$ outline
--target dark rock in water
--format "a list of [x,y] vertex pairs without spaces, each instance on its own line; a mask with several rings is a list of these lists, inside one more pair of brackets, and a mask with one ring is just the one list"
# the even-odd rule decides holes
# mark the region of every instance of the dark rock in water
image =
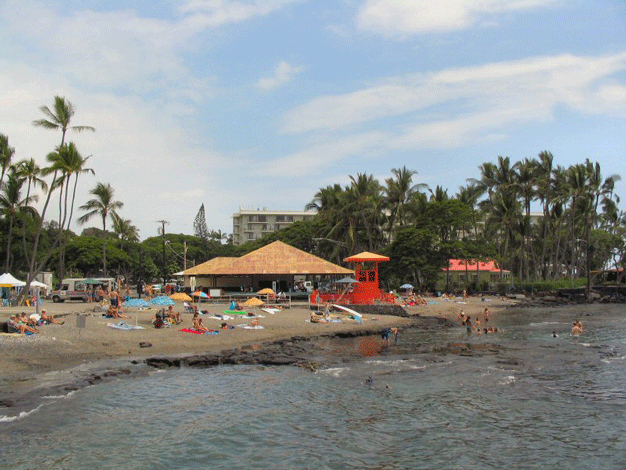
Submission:
[[[379,336],[378,326],[372,328],[349,331],[327,333],[312,337],[296,336],[267,343],[251,345],[243,345],[239,348],[222,351],[218,353],[212,353],[189,356],[183,358],[177,357],[153,357],[146,359],[146,364],[156,368],[165,368],[185,366],[190,367],[210,367],[218,365],[262,365],[269,366],[294,365],[313,370],[309,366],[313,358],[321,357],[326,359],[327,364],[347,359],[327,356],[325,351],[319,343],[319,339],[346,339],[367,336]],[[446,319],[438,317],[414,317],[414,323],[407,328],[418,328],[425,331],[453,327],[454,323]],[[319,366],[316,361],[315,369]]]
[[139,344],[140,348],[145,348],[152,347],[152,344],[149,342],[140,342]]

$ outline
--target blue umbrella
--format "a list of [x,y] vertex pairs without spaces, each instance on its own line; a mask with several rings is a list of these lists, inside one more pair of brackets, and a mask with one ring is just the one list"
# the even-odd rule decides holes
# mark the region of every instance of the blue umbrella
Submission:
[[124,302],[124,306],[129,307],[142,308],[146,308],[150,306],[150,304],[144,300],[142,299],[136,299],[132,298],[134,299],[129,299],[128,301]]
[[402,289],[413,289],[414,287],[413,285],[406,283],[399,287]]
[[154,305],[163,306],[172,306],[176,304],[173,300],[166,296],[160,296],[152,299],[151,298],[150,304]]

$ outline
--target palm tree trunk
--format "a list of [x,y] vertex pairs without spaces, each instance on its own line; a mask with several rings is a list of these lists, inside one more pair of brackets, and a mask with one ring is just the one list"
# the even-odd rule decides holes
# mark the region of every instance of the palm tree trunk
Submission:
[[12,240],[13,225],[13,221],[14,217],[13,214],[9,214],[9,229],[7,243],[6,255],[6,259],[5,272],[9,273],[10,271],[10,257],[11,249],[10,251]]

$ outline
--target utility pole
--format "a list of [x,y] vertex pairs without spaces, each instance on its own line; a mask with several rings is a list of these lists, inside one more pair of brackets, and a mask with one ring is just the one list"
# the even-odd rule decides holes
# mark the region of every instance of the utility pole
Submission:
[[186,259],[187,251],[187,246],[186,241],[183,242],[184,246],[184,260],[183,271],[186,271],[187,267],[187,257]]
[[170,223],[169,222],[165,220],[161,220],[157,222],[161,224],[162,224],[161,232],[163,244],[162,249],[162,274],[163,284],[167,283],[166,282],[166,246],[165,229],[165,225]]

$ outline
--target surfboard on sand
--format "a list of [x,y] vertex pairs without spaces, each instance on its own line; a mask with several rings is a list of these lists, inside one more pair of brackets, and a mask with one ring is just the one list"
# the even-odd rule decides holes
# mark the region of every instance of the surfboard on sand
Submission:
[[359,313],[353,310],[343,306],[342,305],[332,304],[332,306],[348,314],[353,315],[358,318],[362,318],[362,314]]

